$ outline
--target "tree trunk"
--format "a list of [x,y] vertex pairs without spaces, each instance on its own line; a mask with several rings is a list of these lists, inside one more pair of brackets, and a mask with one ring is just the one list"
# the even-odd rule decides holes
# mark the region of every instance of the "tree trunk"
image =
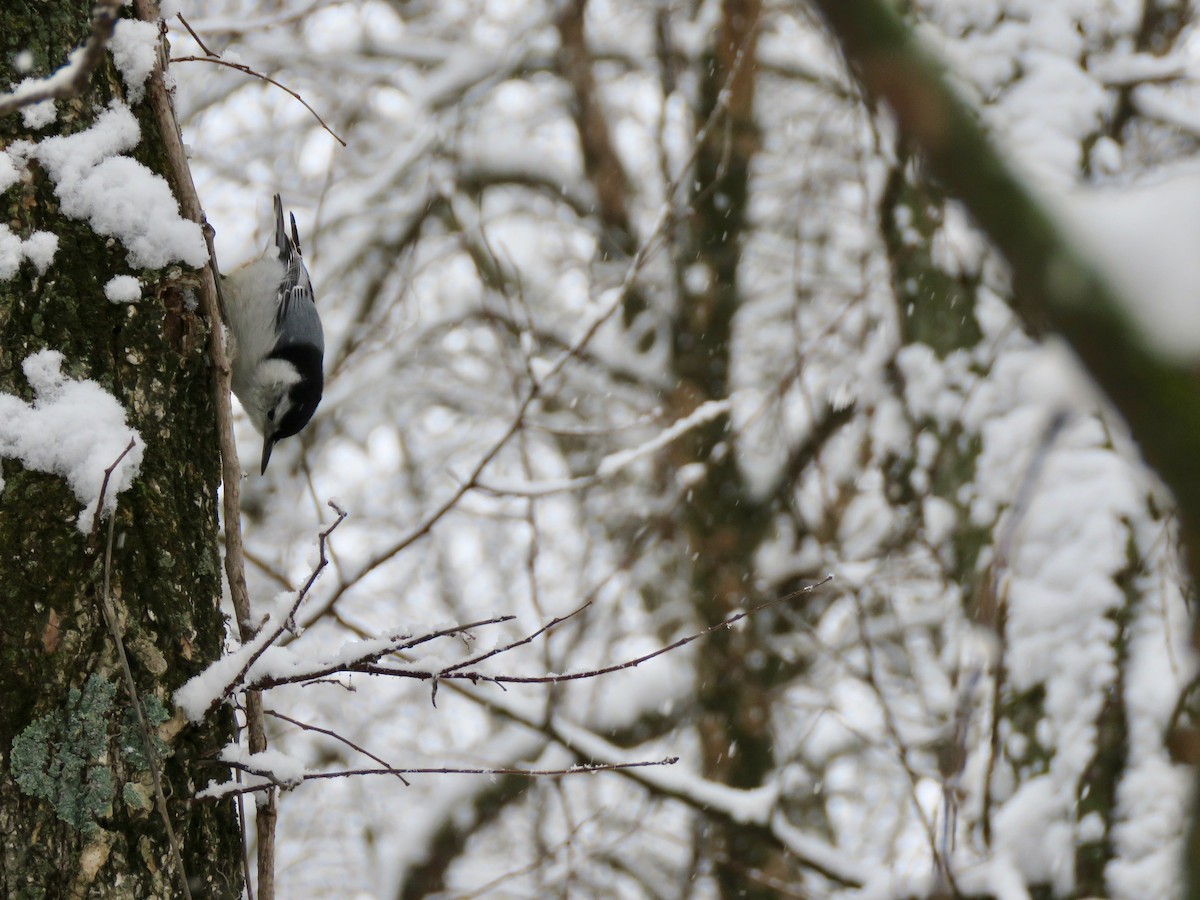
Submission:
[[[753,110],[757,35],[763,10],[758,0],[725,0],[710,60],[703,65],[696,120],[702,139],[697,155],[685,264],[702,268],[705,278],[679,279],[688,287],[672,325],[672,368],[679,385],[672,397],[674,419],[690,414],[703,402],[728,398],[734,317],[740,303],[738,272],[749,191],[750,167],[759,140]],[[677,466],[703,462],[708,473],[693,489],[683,513],[689,556],[694,560],[691,577],[693,600],[705,625],[714,625],[763,599],[754,595],[754,556],[770,521],[769,511],[750,491],[729,444],[729,417],[725,413],[681,440],[671,460]],[[745,629],[716,631],[707,641],[698,689],[699,727],[705,777],[737,787],[759,787],[773,770],[770,688],[773,678],[760,647],[757,621]],[[723,897],[771,897],[775,892],[754,877],[756,873],[774,874],[780,856],[753,829],[705,824],[707,850],[716,861],[715,875]]]
[[[123,246],[62,215],[54,184],[35,162],[27,175],[0,195],[1,224],[22,240],[38,230],[58,235],[58,250],[43,275],[27,260],[10,280],[0,280],[0,390],[29,402],[34,397],[21,366],[30,355],[46,349],[63,353],[65,377],[93,380],[118,400],[146,445],[139,476],[119,497],[108,575],[119,627],[146,717],[158,736],[164,794],[192,892],[199,897],[240,897],[242,880],[240,842],[232,804],[192,803],[193,792],[221,772],[204,766],[231,735],[231,717],[190,728],[170,707],[173,691],[220,653],[224,631],[215,499],[219,464],[205,341],[208,325],[186,303],[189,274],[178,267],[134,271]],[[80,505],[62,477],[24,468],[19,460],[0,457],[0,600],[7,620],[0,632],[0,831],[6,836],[0,860],[0,895],[7,897],[173,897],[183,893],[118,658],[101,606],[105,577],[105,527],[91,539],[75,527]],[[0,10],[0,85],[49,74],[89,38],[91,2],[45,4],[14,0]],[[57,101],[57,119],[41,130],[28,130],[20,113],[0,119],[0,147],[85,130],[123,89],[107,53],[81,97]],[[132,272],[141,279],[143,300],[133,305],[109,303],[102,288],[111,277]],[[142,142],[131,154],[155,172],[165,171],[151,118],[142,117]],[[31,72],[13,68],[20,59],[32,60]]]

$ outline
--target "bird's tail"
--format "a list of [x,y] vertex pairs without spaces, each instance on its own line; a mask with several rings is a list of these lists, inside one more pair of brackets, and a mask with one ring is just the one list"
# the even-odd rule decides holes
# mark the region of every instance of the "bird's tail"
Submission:
[[[275,242],[279,253],[280,260],[287,264],[293,255],[292,242],[286,230],[284,220],[282,202],[279,194],[275,194],[273,199],[276,224]],[[292,232],[295,233],[294,223]]]
[[285,264],[289,263],[293,255],[302,255],[294,213],[290,215],[291,233],[289,237],[285,226],[282,203],[280,195],[276,194],[273,199],[276,222],[276,232],[275,241],[281,259]]

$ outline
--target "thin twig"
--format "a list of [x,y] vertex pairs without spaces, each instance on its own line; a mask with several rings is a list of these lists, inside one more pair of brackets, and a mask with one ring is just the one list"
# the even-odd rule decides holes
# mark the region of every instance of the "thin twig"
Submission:
[[531,642],[560,624],[571,619],[584,611],[592,605],[594,598],[590,598],[574,610],[564,615],[553,619],[541,628],[520,639],[477,656],[460,662],[447,667],[440,672],[438,677],[442,677],[471,665],[475,665],[487,659]]
[[[684,637],[664,647],[621,663],[583,671],[556,675],[532,676],[490,675],[474,671],[464,672],[452,672],[447,670],[437,673],[399,670],[383,666],[367,665],[352,670],[374,675],[389,675],[414,678],[421,680],[438,679],[458,679],[499,684],[553,684],[570,681],[594,678],[622,670],[636,667],[648,661],[673,651],[722,629],[730,628],[740,621],[765,609],[803,596],[831,581],[834,576],[828,575],[820,581],[766,602],[734,615],[714,625]],[[301,677],[296,679],[282,679],[271,684],[286,684],[291,680],[305,680]]]
[[0,98],[0,116],[6,115],[19,109],[49,100],[66,99],[78,96],[89,86],[92,73],[102,60],[105,48],[113,33],[122,0],[99,0],[93,12],[92,33],[81,51],[74,51],[67,65],[42,81],[41,86],[23,89],[19,86],[12,92]]
[[436,698],[439,679],[444,676],[468,666],[475,665],[487,659],[506,652],[520,646],[526,645],[563,622],[572,618],[591,606],[594,598],[590,598],[570,613],[552,620],[540,629],[522,638],[477,656],[452,665],[444,669],[432,679],[431,702],[436,708]]
[[880,709],[886,731],[895,748],[896,756],[908,777],[911,803],[925,831],[939,882],[944,878],[955,897],[959,895],[956,880],[948,860],[940,853],[934,824],[929,818],[920,800],[918,792],[919,777],[909,762],[909,748],[902,735],[892,707],[883,690],[877,669],[876,651],[867,626],[866,610],[858,593],[851,591],[862,644],[865,654],[864,680],[875,697]]
[[263,641],[260,635],[251,631],[249,638],[243,636],[243,644],[253,639],[259,643],[258,648],[247,659],[235,678],[231,680],[224,694],[217,701],[221,700],[240,685],[248,671],[264,652],[272,646],[285,631],[294,629],[294,618],[295,614],[322,571],[329,564],[325,546],[330,536],[349,514],[331,501],[327,504],[338,513],[337,519],[325,530],[319,533],[319,561],[298,593],[284,620],[274,625],[274,632]]
[[[103,571],[103,589],[101,595],[101,609],[115,646],[125,685],[141,736],[155,791],[156,805],[163,823],[183,894],[186,900],[191,900],[190,888],[179,845],[166,804],[156,745],[143,711],[117,622],[117,618],[111,595],[111,563],[116,515],[116,508],[109,517]],[[129,444],[105,471],[100,494],[97,516],[103,505],[111,474],[136,444],[132,438]]]
[[[297,720],[277,711],[269,709],[264,709],[264,713],[294,725],[304,730],[323,734],[366,756],[374,761],[387,768],[393,768],[390,763],[351,741],[347,738],[331,730]],[[396,774],[399,779],[406,787],[411,785],[398,771]]]
[[219,58],[209,57],[185,56],[171,58],[171,63],[182,62],[205,62],[230,68],[260,79],[277,87],[289,94],[306,108],[327,132],[345,148],[348,143],[334,132],[312,106],[305,101],[301,95],[272,78],[256,71],[243,64],[229,62]]
[[[308,684],[342,673],[367,671],[364,667],[387,655],[402,652],[439,638],[461,635],[470,630],[489,625],[506,623],[516,618],[512,615],[502,615],[465,624],[456,625],[430,632],[413,639],[398,635],[389,640],[388,645],[363,654],[358,658],[330,664],[282,679],[266,678],[243,683],[253,663],[243,667],[238,674],[213,701],[214,708],[227,697],[240,687],[256,690],[263,690],[286,684],[302,682]],[[421,671],[413,673],[414,677],[425,680],[436,677],[432,673]],[[261,649],[254,657],[256,661],[261,655]]]
[[[671,766],[678,763],[679,757],[667,757],[660,760],[640,761],[625,763],[589,763],[562,769],[478,768],[454,768],[450,767],[354,769],[312,773],[306,773],[298,782],[348,777],[383,775],[476,775],[499,776],[556,777],[592,774],[599,772],[655,767]],[[221,798],[237,794],[251,793],[274,787],[285,787],[282,783],[271,781],[264,784],[244,787],[222,793]],[[260,777],[271,778],[270,771],[260,770],[241,762],[222,761],[221,765],[240,770]]]
[[428,533],[477,483],[482,473],[520,427],[526,412],[539,393],[535,384],[527,393],[508,428],[481,457],[467,479],[441,504],[410,532],[393,545],[368,562],[350,582],[343,581],[324,604],[309,618],[311,622],[323,617],[337,602],[347,589],[371,571],[394,557]]
[[298,593],[296,603],[292,606],[288,621],[294,625],[294,616],[298,608],[324,569],[329,563],[327,552],[327,544],[330,536],[348,516],[348,512],[338,505],[337,501],[329,500],[326,504],[337,513],[337,518],[327,529],[319,533],[319,561]]
[[96,510],[94,514],[92,528],[89,539],[90,543],[94,544],[99,532],[105,498],[111,477],[116,468],[120,463],[136,446],[136,438],[131,437],[130,442],[118,456],[111,466],[106,469],[102,480]]
[[[427,670],[406,670],[360,661],[351,661],[309,672],[269,678],[253,682],[255,688],[262,689],[303,682],[338,672],[358,672],[366,674],[404,677],[420,680],[463,680],[498,684],[551,684],[597,677],[617,671],[636,667],[657,657],[673,651],[722,629],[733,627],[738,622],[763,610],[808,594],[831,581],[834,575],[828,575],[819,581],[736,614],[717,624],[686,636],[666,646],[638,657],[605,667],[557,675],[532,676],[491,675],[475,671],[454,671],[458,666],[452,666],[435,673]],[[529,637],[510,646],[520,646],[591,605],[590,600],[574,612],[553,621]],[[445,636],[497,620],[453,627],[421,638],[420,642],[439,636]],[[413,641],[409,645],[373,652],[370,657],[377,659],[388,653],[409,649],[420,641]],[[505,647],[496,652],[502,652],[511,647]]]
[[177,17],[192,37],[200,47],[209,57],[220,58],[220,54],[214,52],[207,47],[203,41],[181,13],[177,13]]

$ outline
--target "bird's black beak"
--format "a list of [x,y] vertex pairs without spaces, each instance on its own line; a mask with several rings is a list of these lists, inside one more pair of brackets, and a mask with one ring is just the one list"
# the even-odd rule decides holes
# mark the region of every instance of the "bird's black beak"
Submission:
[[260,475],[264,475],[271,455],[272,449],[277,440],[276,438],[269,436],[264,438]]

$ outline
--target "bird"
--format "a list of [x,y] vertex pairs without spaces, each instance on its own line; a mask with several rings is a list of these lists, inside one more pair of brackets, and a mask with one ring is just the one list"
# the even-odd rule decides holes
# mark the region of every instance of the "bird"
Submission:
[[273,198],[275,222],[274,248],[269,245],[264,253],[222,278],[222,290],[231,348],[233,391],[263,440],[260,475],[264,475],[275,443],[298,433],[307,425],[321,401],[324,384],[323,366],[324,338],[311,280],[303,259],[294,214],[290,216],[290,234],[285,225],[282,199],[278,193]]

